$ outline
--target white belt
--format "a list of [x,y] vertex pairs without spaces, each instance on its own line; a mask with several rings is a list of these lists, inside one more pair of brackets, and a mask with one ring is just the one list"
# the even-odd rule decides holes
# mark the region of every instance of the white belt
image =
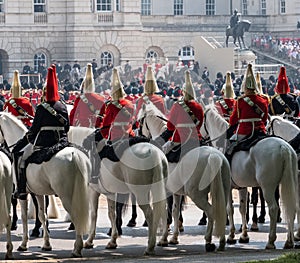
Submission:
[[178,124],[174,127],[179,128],[183,128],[181,127],[186,128],[193,128],[197,125],[193,123],[189,123],[183,124],[185,123],[181,124]]
[[55,131],[64,131],[64,127],[54,126],[43,126],[45,127],[41,127],[40,131],[50,130]]
[[262,119],[260,118],[251,118],[249,119],[241,119],[240,118],[239,123],[251,122],[255,122],[262,121]]
[[128,122],[115,122],[114,121],[113,126],[123,126],[128,125]]
[[19,115],[20,116],[16,116],[18,120],[19,118],[20,120],[23,119],[29,118],[27,116],[23,116]]

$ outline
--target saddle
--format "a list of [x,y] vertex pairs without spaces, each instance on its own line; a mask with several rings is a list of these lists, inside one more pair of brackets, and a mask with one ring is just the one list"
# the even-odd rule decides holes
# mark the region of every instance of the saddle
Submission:
[[199,147],[199,145],[201,146],[205,145],[205,143],[204,141],[200,141],[190,140],[186,142],[186,143],[175,146],[172,150],[167,153],[166,155],[168,162],[173,163],[178,163],[186,153],[194,149],[195,148]]
[[98,153],[101,160],[105,158],[107,158],[111,161],[116,162],[120,161],[121,158],[124,152],[127,148],[132,146],[138,143],[145,142],[150,142],[150,139],[145,137],[139,136],[135,136],[137,137],[131,137],[122,141],[120,140],[114,142],[112,141],[108,141],[107,143],[99,153]]
[[252,147],[258,143],[260,141],[268,137],[278,137],[273,135],[269,135],[259,132],[254,132],[254,133],[252,136],[250,135],[246,137],[242,140],[236,143],[234,141],[227,149],[225,155],[230,163],[231,163],[233,155],[237,152],[242,151],[249,151],[251,147]]
[[71,147],[76,148],[80,150],[88,156],[88,152],[82,147],[78,145],[68,142],[66,138],[61,138],[58,143],[50,147],[47,147],[39,148],[32,153],[27,159],[25,163],[26,168],[27,167],[29,163],[41,164],[42,162],[46,162],[50,160],[54,155],[66,147]]

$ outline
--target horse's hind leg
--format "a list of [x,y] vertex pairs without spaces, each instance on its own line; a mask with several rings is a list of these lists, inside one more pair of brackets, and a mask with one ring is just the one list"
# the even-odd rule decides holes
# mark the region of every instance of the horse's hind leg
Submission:
[[9,215],[8,220],[8,222],[6,226],[6,241],[7,239],[6,247],[7,251],[5,256],[5,260],[8,260],[13,259],[13,253],[12,255],[13,247],[13,246],[11,238],[11,219]]
[[21,216],[23,228],[23,233],[22,242],[20,246],[19,246],[17,250],[20,251],[25,251],[27,250],[28,236],[28,219],[27,215],[28,203],[27,199],[25,200],[21,200],[19,201],[21,208]]
[[94,244],[93,245],[93,241],[96,235],[96,227],[98,210],[99,198],[100,194],[91,188],[90,189],[90,216],[91,220],[90,227],[89,235],[87,240],[84,244],[84,248],[88,249],[93,248]]
[[[258,231],[258,227],[257,225],[258,221],[257,214],[258,195],[258,187],[252,187],[251,202],[253,206],[253,213],[252,220],[252,224],[250,229],[253,231]],[[248,208],[248,212],[249,214],[249,210]],[[249,203],[248,201],[247,203]]]
[[229,225],[230,229],[229,231],[229,235],[227,239],[227,243],[230,244],[234,244],[236,243],[235,236],[235,232],[234,217],[234,210],[232,196],[232,189],[230,192],[228,201],[227,206],[227,212],[229,220]]
[[239,240],[239,243],[249,243],[249,238],[247,229],[246,210],[247,210],[246,207],[248,197],[248,193],[247,188],[244,188],[239,190],[239,194],[240,204],[239,209],[241,214],[242,220],[242,233]]
[[111,239],[107,245],[106,244],[106,249],[115,249],[117,246],[117,242],[116,242],[118,235],[116,225],[116,204],[115,197],[113,196],[107,196],[108,210],[108,214],[111,224],[112,231],[111,235]]
[[47,216],[45,212],[45,201],[44,196],[35,195],[38,203],[39,210],[38,217],[42,225],[43,229],[43,235],[44,243],[42,249],[44,251],[50,251],[52,250],[52,246],[50,245],[50,241],[49,232],[47,226],[46,220]]

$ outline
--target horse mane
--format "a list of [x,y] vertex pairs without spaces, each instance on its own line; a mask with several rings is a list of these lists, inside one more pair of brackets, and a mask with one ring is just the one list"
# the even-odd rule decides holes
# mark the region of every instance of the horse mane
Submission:
[[0,116],[4,116],[3,117],[8,119],[12,122],[14,122],[17,126],[18,127],[23,130],[25,131],[29,130],[27,128],[22,121],[15,116],[9,112],[6,112],[2,111],[1,113],[0,111]]
[[167,119],[165,115],[151,102],[149,103],[144,103],[137,115],[137,120],[141,120],[144,116],[146,114],[150,115],[157,116],[163,119]]
[[274,115],[272,116],[271,117],[270,122],[272,122],[272,120],[278,120],[285,125],[290,129],[292,128],[293,129],[299,131],[300,129],[298,126],[291,122],[283,118],[282,116],[278,115]]
[[207,105],[206,106],[206,111],[211,110],[214,114],[214,118],[216,122],[220,123],[222,124],[219,124],[223,126],[225,123],[228,126],[229,125],[227,121],[220,115],[216,107],[215,108],[215,104],[209,104]]

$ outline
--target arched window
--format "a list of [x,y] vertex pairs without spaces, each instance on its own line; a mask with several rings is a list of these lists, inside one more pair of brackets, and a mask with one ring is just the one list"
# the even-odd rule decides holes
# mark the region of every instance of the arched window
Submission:
[[150,62],[154,57],[155,61],[159,61],[159,56],[157,52],[153,50],[149,50],[146,55],[146,60],[147,58]]
[[38,72],[38,68],[40,64],[48,65],[47,64],[47,57],[43,52],[39,52],[35,54],[34,57],[34,72]]
[[105,66],[109,64],[109,61],[113,66],[114,64],[114,58],[112,54],[112,53],[109,52],[109,51],[105,51],[101,53],[100,61],[101,65],[101,66]]

